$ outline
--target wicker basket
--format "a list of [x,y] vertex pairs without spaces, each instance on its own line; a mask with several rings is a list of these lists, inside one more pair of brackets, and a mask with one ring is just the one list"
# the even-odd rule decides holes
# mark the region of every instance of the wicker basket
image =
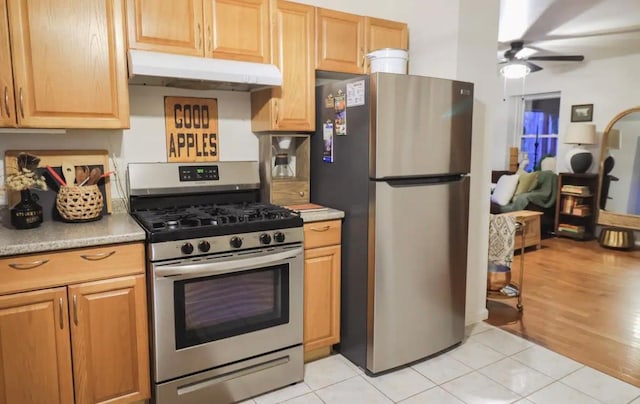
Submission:
[[97,185],[89,185],[87,186],[64,186],[59,189],[56,199],[56,207],[62,217],[69,221],[79,222],[93,220],[100,218],[104,206],[103,197]]

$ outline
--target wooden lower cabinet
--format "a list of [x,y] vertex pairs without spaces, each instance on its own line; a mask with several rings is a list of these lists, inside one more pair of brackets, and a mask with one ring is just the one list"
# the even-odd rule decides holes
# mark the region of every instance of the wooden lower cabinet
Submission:
[[[340,221],[329,221],[305,224],[304,297],[304,341],[305,361],[328,355],[331,351],[331,346],[340,342],[340,288],[341,266]],[[317,246],[314,248],[306,248],[309,246]]]
[[71,349],[69,335],[68,312],[66,288],[58,288],[0,296],[0,403],[7,404],[49,403],[54,404],[67,404],[73,402],[73,381],[71,369]]
[[138,275],[68,286],[69,301],[73,306],[71,312],[72,316],[71,337],[73,349],[73,371],[75,383],[76,403],[104,403],[116,398],[130,401],[148,398],[150,394],[146,297],[144,275]]
[[[89,248],[6,258],[0,261],[0,283],[9,285],[14,289],[0,289],[0,404],[47,404],[135,402],[150,399],[149,362],[146,289],[144,270],[144,246],[141,242],[103,247],[109,253],[101,254],[94,248]],[[96,260],[83,267],[95,276],[79,282],[73,271],[61,271],[64,260],[71,266],[75,255]],[[35,284],[23,278],[29,274],[35,278],[42,278],[42,268],[57,273],[49,279],[51,288],[24,292],[24,286]],[[100,268],[108,263],[121,265],[112,269],[111,279]],[[22,278],[16,280],[11,271],[19,273]],[[119,257],[128,257],[128,261],[123,263]]]

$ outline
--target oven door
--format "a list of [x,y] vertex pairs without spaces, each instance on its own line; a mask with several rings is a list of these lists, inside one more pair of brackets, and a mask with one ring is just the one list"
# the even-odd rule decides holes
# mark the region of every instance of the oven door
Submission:
[[301,344],[303,339],[303,250],[301,246],[288,246],[235,253],[221,254],[192,259],[152,264],[153,328],[154,339],[155,381],[161,382],[255,356]]

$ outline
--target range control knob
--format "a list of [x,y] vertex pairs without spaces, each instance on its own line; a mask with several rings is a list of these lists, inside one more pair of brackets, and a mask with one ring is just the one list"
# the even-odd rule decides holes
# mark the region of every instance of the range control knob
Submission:
[[271,242],[271,237],[269,234],[265,233],[264,233],[259,236],[259,240],[261,244],[270,244]]
[[194,248],[192,244],[188,242],[185,242],[181,247],[181,251],[185,254],[190,254],[193,252]]
[[242,241],[239,237],[235,236],[233,236],[230,240],[230,246],[234,248],[240,248],[242,245]]
[[208,241],[204,240],[198,244],[198,249],[202,252],[208,252],[210,249],[210,244]]
[[285,234],[281,232],[275,232],[273,236],[275,241],[281,243],[285,241]]

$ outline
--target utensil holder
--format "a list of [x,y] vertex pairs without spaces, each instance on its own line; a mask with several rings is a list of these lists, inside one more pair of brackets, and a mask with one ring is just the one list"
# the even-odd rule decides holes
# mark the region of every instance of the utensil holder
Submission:
[[56,207],[62,218],[71,222],[80,222],[96,220],[101,217],[104,204],[103,197],[101,192],[97,185],[90,185],[86,186],[66,186],[60,187],[56,197]]

